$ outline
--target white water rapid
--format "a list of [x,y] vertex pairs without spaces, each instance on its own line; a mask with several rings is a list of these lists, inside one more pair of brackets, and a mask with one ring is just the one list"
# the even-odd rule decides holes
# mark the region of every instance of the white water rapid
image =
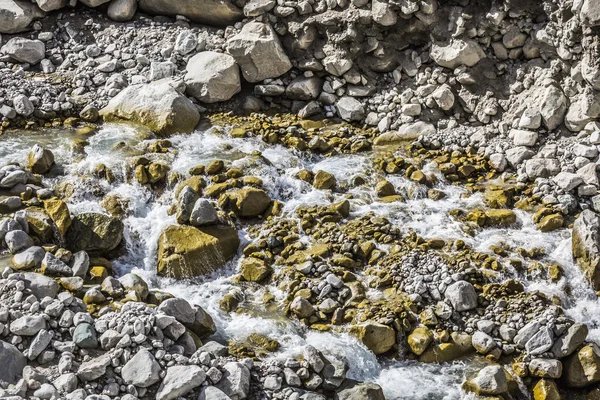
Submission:
[[[272,357],[281,357],[298,352],[307,342],[326,353],[346,357],[350,366],[350,378],[375,381],[382,386],[388,400],[449,400],[470,398],[460,387],[465,377],[478,366],[469,360],[439,365],[400,361],[380,361],[358,341],[349,335],[311,331],[281,314],[261,312],[261,304],[256,304],[257,312],[251,316],[247,314],[225,313],[219,307],[219,301],[224,294],[236,288],[231,279],[237,273],[237,260],[232,261],[227,268],[212,276],[192,281],[176,281],[155,276],[157,240],[162,230],[176,220],[167,213],[173,201],[172,188],[157,196],[138,183],[123,183],[123,178],[113,185],[93,177],[92,173],[99,164],[104,164],[116,174],[123,174],[129,160],[143,153],[145,141],[151,138],[147,133],[126,125],[106,124],[91,136],[83,137],[88,142],[83,155],[74,150],[73,145],[79,138],[76,133],[64,129],[35,133],[6,134],[0,137],[0,166],[10,162],[24,162],[33,143],[40,143],[53,151],[66,176],[48,179],[48,184],[53,185],[66,179],[75,184],[75,192],[68,201],[73,214],[90,211],[105,212],[100,203],[105,194],[116,193],[129,200],[130,212],[124,221],[126,228],[127,254],[114,262],[118,274],[133,271],[142,275],[154,286],[201,305],[213,316],[218,327],[218,334],[225,338],[243,338],[253,332],[263,333],[279,341],[283,347]],[[352,217],[373,212],[387,218],[404,232],[411,230],[426,238],[461,239],[478,251],[490,253],[489,246],[503,241],[512,247],[541,248],[546,251],[545,262],[557,262],[563,267],[564,277],[557,283],[520,277],[527,290],[536,290],[562,298],[568,316],[589,326],[590,338],[600,342],[600,304],[578,268],[573,262],[570,249],[571,237],[568,229],[545,233],[536,230],[529,213],[517,211],[520,227],[509,229],[485,229],[470,237],[448,213],[452,208],[470,209],[482,203],[481,195],[463,197],[464,189],[443,182],[442,177],[438,188],[448,196],[440,201],[429,200],[425,193],[415,199],[390,204],[379,202],[376,195],[364,186],[352,189]],[[324,205],[343,198],[342,194],[332,194],[315,189],[293,176],[301,169],[325,170],[335,175],[340,183],[360,174],[373,183],[377,175],[373,167],[374,152],[323,158],[265,144],[258,138],[234,139],[213,129],[170,138],[175,150],[164,154],[145,154],[149,158],[155,157],[170,165],[171,169],[186,175],[191,167],[219,158],[240,166],[250,165],[250,173],[262,179],[270,196],[285,203],[284,213],[292,213],[298,206],[319,204]],[[413,183],[399,176],[388,177],[399,193],[406,193]],[[257,150],[272,164],[251,165],[246,157]],[[249,239],[244,231],[240,231],[242,242]],[[277,287],[269,287],[270,293],[278,293]],[[123,141],[125,146],[114,146]],[[509,274],[500,279],[510,279]]]

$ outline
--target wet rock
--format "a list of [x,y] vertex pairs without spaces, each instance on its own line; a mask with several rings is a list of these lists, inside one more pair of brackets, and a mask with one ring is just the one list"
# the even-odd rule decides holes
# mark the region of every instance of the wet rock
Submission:
[[455,310],[461,312],[471,310],[477,307],[477,294],[472,284],[465,281],[458,281],[449,286],[444,293],[445,298],[450,302]]
[[27,361],[21,352],[13,345],[0,339],[0,365],[4,366],[0,370],[0,381],[6,382],[10,384],[16,383],[26,365]]
[[433,334],[429,328],[425,327],[419,327],[414,329],[412,333],[408,336],[408,343],[410,347],[411,351],[417,355],[421,355],[429,346],[433,340]]
[[250,282],[261,282],[268,278],[272,272],[272,268],[268,265],[262,260],[255,258],[250,257],[243,260],[241,264],[241,274],[244,280]]
[[224,266],[226,262],[234,256],[240,243],[236,230],[228,226],[218,226],[204,227],[200,229],[188,226],[170,226],[164,231],[159,239],[158,250],[158,275],[179,278],[201,276],[214,271]]
[[54,222],[61,236],[65,236],[72,223],[70,211],[66,203],[59,199],[53,198],[44,201],[44,208],[46,212]]
[[143,12],[153,15],[167,15],[171,16],[182,15],[198,23],[221,26],[232,24],[243,19],[243,13],[231,1],[211,0],[202,0],[199,2],[196,0],[178,0],[174,1],[166,0],[141,0],[138,5]]
[[589,386],[600,381],[600,349],[593,343],[582,348],[577,352],[573,354],[564,361],[563,379],[567,386],[579,388]]
[[337,183],[336,179],[334,175],[328,172],[322,170],[318,170],[314,176],[313,182],[313,186],[317,189],[327,190],[333,188]]
[[191,215],[199,196],[198,197],[198,193],[189,186],[185,185],[178,195],[177,208],[176,219],[179,224],[187,224],[190,220]]
[[350,380],[346,380],[342,387],[337,391],[334,397],[335,400],[385,400],[382,388],[377,384],[369,382],[358,382]]
[[357,337],[368,348],[376,354],[383,354],[392,348],[396,343],[396,332],[389,326],[377,323],[364,323],[364,324],[352,326],[350,330],[350,333]]
[[292,64],[282,48],[277,35],[271,26],[267,24],[254,21],[246,24],[238,35],[234,36],[227,41],[227,50],[235,59],[239,65],[245,79],[249,82],[259,82],[269,78],[276,78],[284,74],[292,68]]
[[7,42],[0,50],[2,52],[18,62],[27,63],[34,65],[40,62],[45,56],[45,51],[46,51],[44,43],[38,40],[32,40],[20,37],[14,37]]
[[596,290],[600,290],[600,217],[591,210],[584,210],[575,221],[573,225],[572,236],[572,246],[573,256],[579,266],[584,272],[587,278],[592,284]]
[[271,203],[271,200],[267,193],[263,190],[254,188],[244,188],[231,192],[229,196],[232,202],[232,207],[237,216],[244,217],[255,217],[264,213]]
[[104,214],[94,213],[82,213],[73,218],[70,229],[68,230],[66,238],[72,251],[85,251],[90,254],[103,254],[115,249],[120,243],[123,237],[124,224],[118,219]]
[[290,309],[299,319],[308,318],[314,313],[314,309],[310,302],[302,297],[297,296],[290,305]]
[[214,206],[208,200],[204,199],[198,199],[194,204],[189,221],[192,226],[198,227],[210,225],[214,225],[219,223],[219,218],[216,210]]
[[478,395],[497,395],[505,393],[508,389],[508,385],[504,369],[499,365],[491,365],[493,366],[488,366],[480,370],[476,377],[464,383],[462,388],[469,392],[473,392]]
[[54,164],[54,155],[50,150],[46,149],[41,146],[36,144],[31,151],[27,160],[29,167],[34,174],[44,174],[50,170]]
[[239,69],[234,58],[227,54],[208,51],[199,53],[190,59],[186,67],[187,72],[184,79],[186,86],[186,92],[201,102],[212,103],[225,101],[230,99],[236,94],[240,92],[241,88]]
[[131,85],[110,100],[107,106],[99,111],[106,121],[124,120],[148,126],[152,130],[161,135],[168,135],[176,133],[189,133],[195,128],[200,118],[198,111],[192,102],[176,90],[173,83],[168,80],[161,80],[140,85]]
[[160,376],[161,368],[152,353],[145,349],[140,349],[123,367],[121,374],[125,383],[139,387],[146,388],[160,381]]

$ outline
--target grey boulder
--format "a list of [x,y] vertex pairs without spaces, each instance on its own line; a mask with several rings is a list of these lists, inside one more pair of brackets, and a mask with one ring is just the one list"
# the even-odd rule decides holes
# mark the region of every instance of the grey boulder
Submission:
[[161,368],[160,366],[152,354],[147,349],[142,349],[126,363],[121,372],[123,379],[126,383],[139,387],[148,387],[159,381]]
[[1,48],[1,52],[7,55],[18,62],[27,63],[34,65],[40,62],[45,56],[45,47],[44,43],[38,40],[32,40],[20,37],[16,37],[11,39]]
[[200,101],[206,103],[214,103],[228,100],[241,91],[241,87],[239,69],[234,58],[231,55],[209,51],[205,51],[197,54],[190,59],[186,67],[187,72],[184,79],[186,86],[186,92]]

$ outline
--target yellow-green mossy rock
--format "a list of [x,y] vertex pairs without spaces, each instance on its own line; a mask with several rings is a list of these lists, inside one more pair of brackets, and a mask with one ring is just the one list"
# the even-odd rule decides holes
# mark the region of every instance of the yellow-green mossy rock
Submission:
[[114,217],[98,213],[82,213],[73,218],[71,225],[66,238],[71,250],[75,252],[83,250],[93,255],[106,253],[115,249],[120,243],[123,237],[124,226],[122,221]]
[[60,199],[52,198],[44,201],[44,207],[49,216],[50,216],[56,225],[60,234],[64,236],[71,225],[71,218],[69,209],[66,203]]
[[556,383],[551,379],[540,379],[534,387],[533,390],[533,400],[562,400]]
[[232,206],[235,213],[241,217],[255,217],[264,213],[271,203],[271,200],[267,193],[263,190],[254,188],[244,188],[229,193],[230,200],[233,200]]
[[53,235],[53,222],[49,215],[47,214],[45,210],[39,207],[28,207],[27,210],[27,219],[30,231],[29,234],[38,238],[44,243],[50,242]]
[[548,232],[553,231],[562,227],[564,223],[564,217],[559,213],[555,213],[548,215],[544,216],[537,225],[537,229],[543,232]]
[[517,216],[512,210],[504,209],[488,209],[484,210],[472,210],[466,217],[467,220],[477,223],[481,227],[509,227],[515,224],[517,220]]
[[261,282],[268,278],[272,272],[272,268],[268,265],[262,260],[254,257],[250,257],[243,260],[241,264],[241,274],[244,280],[250,282]]
[[593,343],[582,348],[577,352],[568,357],[564,363],[563,374],[562,378],[568,387],[573,387],[580,388],[587,387],[600,382],[600,348]]
[[368,322],[360,325],[355,325],[350,328],[350,333],[357,337],[363,344],[377,355],[382,354],[390,350],[396,343],[396,334],[393,328],[379,323]]
[[177,278],[187,278],[205,275],[221,268],[236,254],[240,241],[236,230],[230,226],[222,225],[197,228],[186,226],[174,225],[165,229],[159,238],[158,249],[158,275]]
[[429,328],[425,327],[417,327],[408,337],[408,343],[410,347],[412,352],[417,355],[421,355],[429,346],[433,340],[433,334]]
[[335,176],[323,170],[318,170],[314,176],[313,182],[313,186],[317,189],[323,189],[325,190],[333,188],[337,182]]

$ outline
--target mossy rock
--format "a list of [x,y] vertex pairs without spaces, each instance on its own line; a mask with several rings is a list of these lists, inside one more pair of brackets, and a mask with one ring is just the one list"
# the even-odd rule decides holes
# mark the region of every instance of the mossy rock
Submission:
[[317,189],[321,189],[325,190],[332,189],[336,185],[337,181],[334,175],[328,172],[322,170],[318,170],[314,176],[313,182],[313,186]]
[[164,230],[159,239],[158,250],[158,275],[179,278],[187,278],[205,275],[221,268],[236,254],[240,241],[236,230],[229,226],[221,225],[198,228],[187,226],[177,226],[173,225]]
[[270,276],[272,272],[272,268],[264,261],[254,257],[250,257],[243,260],[241,264],[241,273],[242,277],[245,281],[252,282],[262,282]]
[[271,203],[271,200],[267,193],[263,190],[254,188],[244,188],[228,193],[230,200],[233,200],[232,205],[233,210],[239,217],[256,217],[264,213]]
[[120,243],[123,237],[124,225],[119,219],[104,214],[96,213],[84,213],[74,217],[66,238],[69,245],[69,249],[75,252],[83,250],[93,255],[99,255],[107,253],[115,249]]
[[500,189],[490,189],[485,191],[483,198],[484,202],[488,207],[495,208],[507,208],[512,207],[513,203],[514,195],[514,188],[502,188]]
[[287,262],[289,265],[300,264],[306,261],[319,258],[326,258],[330,256],[331,248],[330,244],[315,244],[307,249],[298,251],[289,257],[288,256]]
[[27,210],[27,219],[29,227],[29,231],[30,235],[37,237],[42,243],[46,243],[50,242],[53,236],[53,227],[54,223],[51,218],[46,212],[45,210],[39,207],[28,207]]
[[555,213],[553,214],[547,215],[542,218],[537,225],[537,229],[543,232],[550,232],[561,228],[564,224],[564,217],[559,213]]
[[410,348],[413,353],[417,355],[421,355],[429,346],[433,340],[433,333],[429,328],[425,327],[418,327],[408,336],[407,340]]
[[396,333],[394,329],[386,325],[369,322],[359,325],[355,325],[350,328],[350,333],[358,338],[363,344],[377,355],[385,353],[391,349],[396,343]]
[[71,225],[71,217],[69,209],[66,203],[61,200],[56,198],[52,198],[44,201],[44,207],[49,216],[50,216],[56,225],[61,236],[65,235]]
[[499,227],[506,228],[514,225],[517,220],[517,216],[512,210],[504,209],[487,209],[483,210],[474,210],[468,213],[466,217],[466,220],[474,222],[481,227]]

